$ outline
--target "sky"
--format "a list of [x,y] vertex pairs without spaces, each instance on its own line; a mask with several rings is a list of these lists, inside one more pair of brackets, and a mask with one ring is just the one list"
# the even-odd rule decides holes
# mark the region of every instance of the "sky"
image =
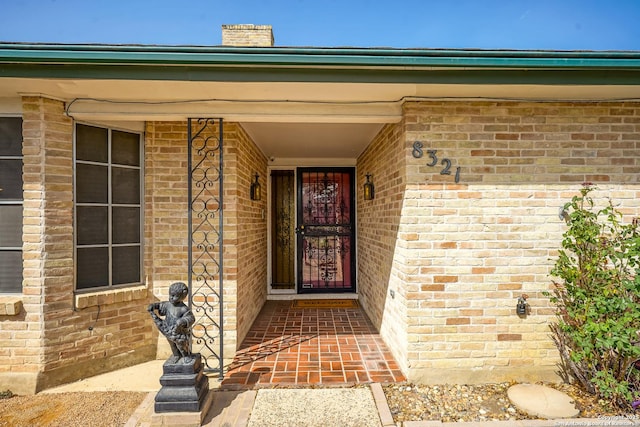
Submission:
[[215,46],[221,44],[221,24],[244,24],[273,25],[276,46],[425,48],[478,49],[573,50],[640,50],[640,0],[360,0],[57,0],[0,0],[0,41],[11,42],[130,44]]

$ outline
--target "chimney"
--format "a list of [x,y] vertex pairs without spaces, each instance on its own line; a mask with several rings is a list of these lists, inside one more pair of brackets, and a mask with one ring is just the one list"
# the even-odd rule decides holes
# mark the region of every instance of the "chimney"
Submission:
[[274,44],[273,34],[271,25],[238,24],[236,25],[222,25],[222,45],[225,46],[250,47],[272,47]]

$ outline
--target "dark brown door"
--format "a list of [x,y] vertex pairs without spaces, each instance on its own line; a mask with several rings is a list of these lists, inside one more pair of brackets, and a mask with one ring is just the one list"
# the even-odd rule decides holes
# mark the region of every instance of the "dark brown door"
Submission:
[[299,168],[297,176],[297,269],[298,293],[355,292],[355,244],[354,172],[354,168]]
[[295,289],[295,237],[294,230],[296,217],[295,212],[295,196],[296,198],[294,170],[273,170],[271,174],[272,220],[271,226],[272,244],[271,252],[272,274],[272,289]]

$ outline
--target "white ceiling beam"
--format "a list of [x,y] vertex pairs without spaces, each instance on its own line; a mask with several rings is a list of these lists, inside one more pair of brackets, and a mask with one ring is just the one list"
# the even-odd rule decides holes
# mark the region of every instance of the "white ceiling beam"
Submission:
[[234,101],[158,102],[123,102],[87,99],[78,99],[68,104],[67,111],[68,115],[79,120],[181,120],[191,117],[219,117],[228,121],[247,122],[312,123],[395,123],[400,121],[402,116],[402,102],[366,102],[362,103],[308,102],[271,102]]

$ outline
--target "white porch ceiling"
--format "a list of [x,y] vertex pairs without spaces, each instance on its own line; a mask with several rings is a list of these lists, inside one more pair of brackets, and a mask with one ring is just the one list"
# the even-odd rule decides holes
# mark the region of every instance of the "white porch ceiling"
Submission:
[[287,158],[329,158],[356,159],[382,128],[383,124],[369,123],[244,123],[243,127],[257,143],[268,158],[278,159]]

